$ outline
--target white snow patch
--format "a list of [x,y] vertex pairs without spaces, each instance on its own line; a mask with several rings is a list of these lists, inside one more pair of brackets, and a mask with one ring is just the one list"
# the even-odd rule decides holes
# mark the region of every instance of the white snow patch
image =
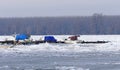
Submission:
[[[120,35],[81,35],[79,38],[79,40],[92,41],[111,41],[111,42],[103,44],[57,44],[43,43],[36,45],[17,45],[13,47],[15,48],[0,48],[0,52],[31,52],[42,51],[57,52],[55,51],[60,52],[109,52],[113,51],[111,52],[116,52],[120,51]],[[62,40],[69,37],[71,35],[52,35],[55,36],[56,39],[61,40]],[[37,35],[32,35],[31,38],[35,40],[43,39],[45,35],[39,35],[41,36]],[[6,38],[10,39],[14,39],[13,38],[12,36],[0,36],[0,40],[5,40]]]

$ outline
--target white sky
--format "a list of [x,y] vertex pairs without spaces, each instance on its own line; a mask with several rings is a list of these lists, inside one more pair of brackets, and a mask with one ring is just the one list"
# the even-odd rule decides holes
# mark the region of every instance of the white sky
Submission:
[[105,15],[120,15],[120,0],[0,0],[0,17],[22,17],[39,16],[81,16],[92,15],[94,13],[103,13]]

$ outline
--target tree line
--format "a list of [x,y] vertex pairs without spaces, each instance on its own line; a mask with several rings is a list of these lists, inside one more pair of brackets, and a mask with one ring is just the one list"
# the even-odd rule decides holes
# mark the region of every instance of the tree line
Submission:
[[68,17],[35,17],[13,18],[0,18],[0,35],[8,35],[12,34],[17,33],[17,34],[26,33],[34,35],[34,34],[41,35],[58,35],[75,34],[120,34],[120,16],[111,16],[99,14],[95,14],[91,16],[84,16]]

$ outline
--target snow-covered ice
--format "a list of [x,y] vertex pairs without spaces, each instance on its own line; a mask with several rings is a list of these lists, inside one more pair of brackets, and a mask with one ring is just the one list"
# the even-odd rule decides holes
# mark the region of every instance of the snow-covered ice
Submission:
[[[12,48],[0,48],[0,70],[119,70],[120,68],[120,35],[81,35],[79,38],[79,40],[92,41],[110,41],[109,43],[101,44],[61,44],[47,43],[43,43],[36,45],[17,45]],[[54,35],[57,40],[63,40],[71,35]],[[40,35],[32,35],[30,39],[39,40],[44,38],[44,35],[38,36]],[[7,39],[8,40],[14,40],[14,37],[10,36],[0,36],[0,40],[2,41]]]

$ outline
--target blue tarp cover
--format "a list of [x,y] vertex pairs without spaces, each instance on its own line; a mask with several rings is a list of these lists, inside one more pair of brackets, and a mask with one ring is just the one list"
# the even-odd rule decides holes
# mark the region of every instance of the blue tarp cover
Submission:
[[49,42],[57,42],[57,40],[52,36],[45,36],[44,41]]
[[29,36],[25,34],[20,34],[15,36],[17,37],[14,39],[19,40],[24,40],[29,38]]

